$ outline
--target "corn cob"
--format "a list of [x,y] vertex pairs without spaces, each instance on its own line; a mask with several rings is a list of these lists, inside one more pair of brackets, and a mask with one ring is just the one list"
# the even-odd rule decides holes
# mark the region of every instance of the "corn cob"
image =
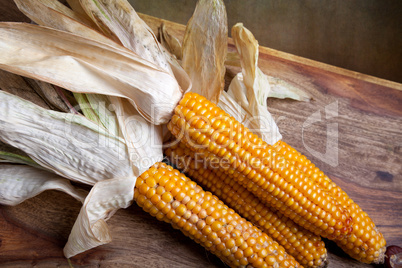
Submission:
[[157,163],[137,178],[134,195],[134,199],[139,206],[159,220],[169,223],[175,228],[180,230],[187,236],[194,240],[219,257],[225,262],[232,267],[300,267],[296,260],[285,252],[285,249],[251,223],[241,217],[211,193],[205,191],[199,186],[177,170],[163,163]]
[[204,155],[206,161],[212,164],[220,162],[220,166],[225,173],[231,176],[255,195],[263,202],[270,205],[301,226],[318,235],[331,238],[341,238],[350,233],[352,221],[347,211],[343,209],[340,205],[318,186],[311,181],[291,163],[278,154],[272,147],[264,142],[246,128],[215,105],[196,93],[186,93],[183,98],[175,109],[175,113],[167,127],[175,137],[183,142],[193,150]]
[[282,141],[278,141],[274,146],[275,150],[284,156],[287,160],[292,162],[309,177],[313,181],[318,184],[342,205],[349,213],[353,219],[353,230],[350,235],[342,239],[335,241],[342,249],[352,257],[362,262],[369,263],[382,263],[386,247],[386,242],[384,238],[368,215],[338,186],[333,182],[308,159],[289,145]]
[[326,260],[327,252],[324,243],[321,238],[298,226],[294,222],[265,205],[257,198],[246,189],[228,176],[223,173],[218,169],[211,169],[207,168],[202,160],[198,159],[197,155],[182,143],[178,143],[165,150],[165,153],[171,162],[184,171],[201,186],[208,189],[229,206],[235,210],[242,216],[249,220],[256,225],[263,231],[268,234],[277,242],[285,248],[287,252],[295,258],[299,263],[305,267],[321,267],[326,265]]

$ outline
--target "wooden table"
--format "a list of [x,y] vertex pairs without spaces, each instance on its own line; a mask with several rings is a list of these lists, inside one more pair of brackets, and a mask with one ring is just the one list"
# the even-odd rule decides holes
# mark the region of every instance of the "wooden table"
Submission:
[[[310,103],[272,99],[268,101],[269,109],[276,119],[285,140],[307,156],[333,180],[343,188],[371,217],[383,233],[389,245],[396,244],[402,247],[402,85],[309,60],[267,48],[260,47],[260,68],[269,75],[280,78],[306,91],[313,99]],[[76,267],[225,267],[220,260],[167,224],[158,221],[144,212],[138,206],[134,205],[127,209],[119,211],[108,221],[114,240],[109,244],[90,250],[71,259],[71,264]],[[29,266],[42,267],[69,266],[67,259],[63,255],[62,250],[80,208],[80,203],[62,192],[48,191],[15,207],[0,206],[0,267],[25,267]],[[353,261],[332,243],[326,240],[329,251],[330,267],[373,267]],[[12,0],[0,0],[0,21],[21,21],[30,22],[16,8]],[[0,81],[15,81],[11,83],[0,83],[0,88],[17,92],[26,91],[33,95],[33,91],[21,77],[1,72]],[[185,26],[169,22],[165,22],[171,33],[182,38]],[[144,19],[155,31],[160,24],[161,20],[143,15]],[[336,146],[331,145],[331,151],[326,155],[327,140],[338,141]],[[240,70],[229,67],[228,74],[234,74]],[[332,134],[327,137],[328,128]]]

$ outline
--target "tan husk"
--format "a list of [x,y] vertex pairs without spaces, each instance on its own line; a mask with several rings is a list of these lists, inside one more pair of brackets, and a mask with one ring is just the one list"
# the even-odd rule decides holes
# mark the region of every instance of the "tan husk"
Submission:
[[100,33],[96,25],[91,20],[87,20],[86,18],[70,9],[57,1],[45,0],[32,0],[28,1],[20,0],[14,0],[19,10],[37,24],[73,33],[108,44],[114,44],[115,42]]
[[183,43],[183,54],[182,65],[184,69],[190,77],[193,86],[191,91],[199,94],[205,97],[216,104],[219,100],[219,96],[224,88],[224,76],[226,70],[224,64],[227,51],[227,40],[228,36],[227,19],[225,6],[222,0],[199,0],[193,15],[187,25]]
[[50,109],[55,110],[57,110],[65,112],[70,112],[68,105],[66,103],[60,96],[52,85],[48,83],[34,79],[24,78],[24,79],[41,98],[46,102]]
[[167,72],[173,74],[170,65],[158,43],[155,35],[149,27],[138,15],[130,4],[124,0],[81,0],[81,5],[86,12],[98,26],[100,28],[104,30],[106,35],[111,36],[115,36],[124,46],[133,51],[134,51],[144,59],[148,60]]
[[132,204],[134,195],[135,177],[123,177],[121,178],[115,178],[102,181],[96,183],[86,198],[83,207],[82,207],[68,239],[67,243],[64,248],[64,255],[68,258],[92,248],[110,242],[112,238],[106,222],[119,208],[126,208]]
[[81,4],[83,8],[87,13],[104,32],[104,34],[115,40],[117,40],[125,47],[139,55],[142,58],[153,63],[161,69],[174,76],[182,89],[186,92],[191,88],[191,84],[190,79],[177,61],[175,57],[160,44],[152,30],[138,15],[129,3],[125,0],[105,0],[101,1],[95,0],[82,0]]
[[[182,65],[191,78],[193,84],[192,91],[204,96],[244,124],[251,130],[270,144],[277,142],[281,137],[279,130],[273,118],[267,109],[266,100],[269,89],[269,83],[266,76],[258,69],[258,44],[250,32],[244,44],[239,44],[242,37],[233,37],[240,39],[237,43],[243,74],[238,74],[232,81],[227,93],[223,91],[224,87],[225,61],[227,53],[227,30],[226,13],[224,5],[221,1],[205,1],[201,0],[197,4],[196,10],[187,25],[183,45],[183,56]],[[247,76],[246,87],[243,81],[243,75]]]
[[155,124],[162,124],[168,122],[176,105],[182,97],[183,93],[175,77],[137,55],[120,46],[112,46],[65,32],[55,30],[34,25],[19,23],[0,23],[0,68],[22,75],[41,80],[63,87],[74,92],[102,94],[127,98],[131,103],[145,119]]
[[[110,31],[106,31],[105,34],[109,34],[110,37],[122,42],[124,46],[136,53],[142,58],[150,60],[163,69],[173,74],[173,72],[168,65],[163,53],[159,50],[159,45],[155,39],[153,34],[149,28],[138,16],[126,1],[115,1],[91,2],[81,1],[87,11],[92,17],[100,18],[96,22],[100,26],[108,27]],[[117,135],[117,124],[120,124],[123,136],[125,137],[128,144],[132,145],[137,142],[129,139],[133,134],[126,133],[128,128],[125,123],[129,118],[138,117],[138,112],[133,109],[127,101],[112,97],[115,109],[120,115],[118,116],[106,109],[99,110],[95,107],[100,107],[102,103],[110,102],[104,95],[75,93],[75,95],[84,113],[89,119],[102,124],[113,133]],[[65,30],[93,39],[103,42],[104,36],[97,33],[93,36],[92,30],[84,27],[85,32],[75,28],[71,28],[69,23],[64,24],[65,18],[56,13],[50,19],[44,22],[38,19],[38,23],[46,26],[50,26],[61,30]],[[29,15],[33,18],[43,18],[42,9],[35,9],[32,7],[35,3],[31,3]],[[161,151],[155,148],[149,148],[146,153],[151,156],[155,156],[155,159],[161,159],[162,155]],[[85,12],[81,5],[75,1],[70,1],[73,7],[81,13]],[[128,146],[131,158],[138,155],[136,147]],[[184,71],[180,72],[176,66],[174,69],[177,76],[183,77]],[[188,87],[186,78],[182,78],[180,81],[183,85]],[[66,15],[73,14],[77,17],[79,16],[69,9]],[[151,125],[142,128],[145,129],[151,129]],[[42,1],[47,2],[47,0],[34,0],[37,2]],[[140,125],[148,124],[147,122],[142,122]],[[159,143],[159,139],[153,140]],[[143,138],[149,136],[144,134]],[[112,42],[108,38],[107,42]],[[134,126],[133,121],[130,126]]]
[[249,129],[260,137],[269,144],[273,144],[282,138],[278,128],[271,114],[269,113],[267,105],[267,99],[270,89],[270,85],[267,77],[258,67],[258,43],[250,31],[243,27],[241,22],[232,27],[232,37],[239,55],[242,68],[242,73],[238,73],[232,81],[227,92],[229,94],[221,96],[219,106],[225,110],[235,110],[227,106],[234,105],[232,101],[226,99],[232,97],[243,110],[241,115],[237,115],[243,119],[239,121],[246,125]]
[[90,21],[92,25],[94,25],[95,26],[90,28],[97,29],[96,25],[81,6],[80,0],[66,0],[71,9],[76,13],[76,17],[77,16],[84,20],[89,21]]
[[174,36],[169,33],[164,23],[162,23],[160,27],[158,29],[158,38],[160,41],[161,45],[162,45],[173,55],[178,59],[176,60],[181,60],[182,58],[182,45],[180,41]]

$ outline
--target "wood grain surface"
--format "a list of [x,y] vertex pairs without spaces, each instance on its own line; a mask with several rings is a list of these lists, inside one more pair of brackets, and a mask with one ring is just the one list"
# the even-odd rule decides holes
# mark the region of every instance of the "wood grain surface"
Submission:
[[[395,244],[402,247],[402,97],[401,84],[363,75],[266,48],[260,48],[260,67],[265,73],[282,79],[306,91],[313,99],[309,103],[272,99],[268,100],[269,109],[276,119],[284,140],[304,154],[350,195],[372,218],[384,235],[389,245]],[[80,203],[64,193],[49,190],[15,207],[0,206],[0,267],[94,267],[226,267],[220,260],[167,224],[159,221],[144,212],[135,204],[124,210],[120,210],[108,221],[113,237],[112,242],[73,257],[69,264],[62,251],[80,208]],[[43,102],[24,78],[0,71],[0,88],[33,100],[46,108],[47,103]],[[374,267],[350,259],[330,241],[326,241],[329,251],[330,267]],[[12,0],[0,0],[0,21],[30,21],[16,9]],[[180,38],[184,35],[184,26],[164,21],[170,32]],[[143,15],[144,20],[156,31],[162,20]],[[336,146],[331,145],[327,152],[327,140],[336,141]],[[227,73],[234,74],[240,70],[230,67]]]

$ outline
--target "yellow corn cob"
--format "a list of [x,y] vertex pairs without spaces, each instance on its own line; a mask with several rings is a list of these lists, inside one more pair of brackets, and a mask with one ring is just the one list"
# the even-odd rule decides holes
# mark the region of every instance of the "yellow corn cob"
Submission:
[[139,206],[159,220],[169,223],[219,257],[225,262],[232,267],[300,267],[296,260],[285,252],[284,248],[277,243],[255,226],[241,217],[211,193],[204,190],[177,170],[163,163],[158,163],[138,177],[133,198]]
[[386,248],[386,242],[384,238],[368,215],[338,186],[333,182],[308,159],[283,141],[278,141],[274,146],[277,152],[281,153],[287,160],[292,162],[310,178],[316,183],[318,184],[341,204],[346,209],[347,209],[353,220],[353,230],[350,235],[342,239],[335,241],[342,249],[352,257],[362,262],[369,263],[383,263],[384,255]]
[[197,158],[197,155],[182,143],[178,143],[166,149],[165,153],[172,163],[184,171],[201,186],[208,189],[229,206],[234,209],[241,215],[256,225],[286,249],[286,251],[296,259],[299,263],[305,267],[321,267],[326,265],[327,252],[324,243],[321,238],[298,226],[294,222],[265,205],[249,191],[218,169],[208,169],[203,161]]
[[206,161],[212,165],[218,163],[225,173],[231,176],[255,195],[263,202],[270,205],[301,226],[318,235],[331,238],[341,238],[350,233],[352,220],[347,211],[343,209],[340,205],[292,164],[275,151],[272,146],[267,144],[230,116],[200,95],[193,93],[187,93],[175,109],[175,113],[167,126],[175,137],[183,142],[193,150],[203,154]]

